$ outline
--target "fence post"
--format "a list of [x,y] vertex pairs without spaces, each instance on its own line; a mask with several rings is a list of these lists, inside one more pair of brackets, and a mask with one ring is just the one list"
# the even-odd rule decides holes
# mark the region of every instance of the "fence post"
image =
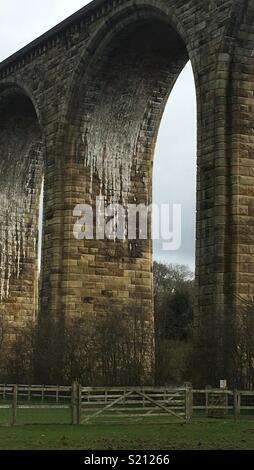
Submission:
[[18,385],[14,385],[13,387],[13,391],[12,408],[11,424],[13,427],[16,423],[17,419],[17,414],[18,396]]
[[80,425],[81,423],[81,416],[82,400],[82,387],[79,383],[78,385],[78,398],[77,415],[77,424]]
[[226,391],[226,395],[225,399],[226,405],[226,411],[225,413],[227,417],[229,413],[229,396],[228,391]]
[[206,413],[206,417],[209,417],[209,392],[211,389],[210,385],[209,387],[208,385],[205,390],[205,401]]
[[238,390],[234,390],[234,418],[236,422],[239,419],[241,410],[241,395],[239,391]]
[[44,403],[45,388],[45,385],[42,385],[41,394],[41,402]]
[[77,408],[78,402],[78,386],[77,382],[73,382],[72,387],[72,395],[71,399],[72,409],[72,425],[74,425],[78,424],[78,412]]
[[190,422],[193,416],[193,391],[192,384],[188,383],[186,384],[185,397],[185,410],[186,422]]

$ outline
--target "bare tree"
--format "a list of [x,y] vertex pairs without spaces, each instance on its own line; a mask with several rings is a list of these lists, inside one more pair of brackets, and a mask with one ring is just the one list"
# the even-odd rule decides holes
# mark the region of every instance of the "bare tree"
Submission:
[[7,381],[13,383],[19,383],[32,384],[34,381],[34,352],[35,342],[36,328],[35,324],[32,322],[20,328],[16,328],[14,332],[16,339],[12,341],[8,350],[8,356],[6,376]]
[[248,303],[243,303],[238,313],[235,323],[234,334],[235,338],[234,339],[235,347],[234,352],[235,374],[235,383],[238,388],[249,389],[254,389],[254,302],[246,302]]
[[[109,305],[106,311],[95,318],[86,317],[69,320],[65,326],[64,340],[62,346],[63,364],[62,381],[69,383],[75,379],[88,386],[138,385],[147,381],[151,382],[151,376],[153,329],[151,324],[148,320],[148,315],[142,307],[127,307],[124,311]],[[145,372],[147,370],[147,379]]]
[[153,349],[154,333],[149,314],[143,306],[133,305],[121,310],[112,307],[100,321],[98,325],[97,333],[98,357],[102,367],[102,382],[107,385],[140,385],[152,382],[151,376],[153,375]]
[[94,325],[94,322],[90,319],[86,317],[74,318],[68,321],[65,326],[63,349],[62,348],[63,360],[63,372],[62,370],[63,379],[66,383],[70,383],[74,380],[77,380],[81,383],[89,385],[95,384],[96,380],[98,364],[96,353],[96,337]]

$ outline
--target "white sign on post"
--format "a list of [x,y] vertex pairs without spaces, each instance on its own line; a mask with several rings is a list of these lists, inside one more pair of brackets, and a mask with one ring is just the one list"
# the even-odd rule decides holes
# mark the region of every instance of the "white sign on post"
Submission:
[[220,380],[220,389],[226,389],[227,387],[227,380]]

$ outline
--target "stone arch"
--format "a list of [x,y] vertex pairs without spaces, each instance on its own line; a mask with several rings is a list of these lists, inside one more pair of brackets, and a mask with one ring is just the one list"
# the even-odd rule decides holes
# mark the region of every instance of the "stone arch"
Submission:
[[31,102],[34,108],[41,129],[45,128],[46,124],[45,118],[44,114],[39,105],[38,101],[32,92],[29,86],[27,86],[25,82],[16,78],[9,77],[6,79],[1,79],[0,90],[1,97],[5,97],[3,96],[14,93],[15,90],[17,94],[25,95]]
[[117,10],[117,14],[114,10],[109,16],[106,21],[101,24],[92,32],[91,36],[82,53],[78,63],[71,77],[69,87],[66,95],[65,106],[62,113],[65,119],[74,105],[81,78],[84,80],[84,70],[89,69],[91,63],[95,54],[106,49],[108,43],[113,40],[115,36],[119,31],[144,18],[156,19],[168,24],[176,33],[185,45],[192,66],[197,89],[198,87],[198,58],[193,52],[194,48],[186,28],[182,24],[181,19],[176,13],[174,6],[165,5],[164,1],[138,0],[131,6],[123,6]]
[[42,177],[44,172],[45,152],[45,143],[42,128],[42,119],[35,101],[30,92],[23,86],[16,82],[1,83],[0,96],[0,140],[1,144],[0,161],[1,200],[0,211],[0,242],[1,246],[0,255],[0,313],[6,326],[7,336],[16,335],[16,329],[25,325],[36,318],[38,309],[38,281],[37,248],[39,201]]
[[136,304],[146,309],[150,332],[147,338],[147,364],[141,382],[145,380],[151,371],[153,334],[152,253],[149,219],[148,239],[132,241],[84,240],[79,242],[73,239],[73,228],[75,220],[72,214],[76,204],[89,203],[95,208],[95,197],[103,193],[107,202],[144,204],[149,205],[152,201],[152,170],[154,149],[159,126],[167,99],[182,69],[190,57],[188,46],[171,24],[170,18],[155,8],[137,8],[111,20],[99,30],[89,43],[76,71],[69,92],[65,120],[67,130],[64,141],[65,153],[65,183],[68,190],[65,202],[66,216],[63,224],[65,228],[63,244],[63,264],[66,268],[62,278],[63,308],[66,318],[78,315],[98,319],[110,305],[120,309]]

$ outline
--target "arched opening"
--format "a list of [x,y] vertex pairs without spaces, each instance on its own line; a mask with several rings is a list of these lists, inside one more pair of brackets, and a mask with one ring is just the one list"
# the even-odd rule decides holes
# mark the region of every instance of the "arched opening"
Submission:
[[4,318],[6,335],[10,337],[15,336],[18,328],[23,327],[36,318],[38,309],[38,252],[39,204],[41,185],[44,169],[44,142],[38,118],[33,104],[29,97],[18,87],[8,87],[0,93],[0,231],[0,313]]
[[[169,209],[172,220],[173,204],[180,204],[182,209],[182,239],[180,247],[176,250],[171,251],[163,250],[162,240],[154,240],[154,259],[159,262],[173,263],[187,265],[191,271],[195,272],[195,247],[196,225],[196,192],[197,186],[196,182],[197,164],[197,103],[194,77],[191,64],[189,61],[179,76],[170,95],[165,108],[161,122],[156,144],[153,173],[153,200],[156,205],[169,204]],[[159,232],[158,226],[155,233]]]
[[[149,12],[140,10],[134,17],[129,17],[101,41],[99,46],[82,63],[82,70],[76,78],[71,106],[67,121],[70,129],[68,163],[72,169],[66,176],[66,186],[73,189],[69,192],[66,204],[68,215],[73,209],[73,204],[89,204],[96,210],[96,197],[102,196],[104,205],[113,204],[144,206],[148,207],[152,202],[152,182],[154,153],[158,131],[163,112],[172,88],[189,58],[185,44],[179,35],[166,20]],[[80,316],[95,324],[98,332],[98,321],[110,310],[115,309],[123,316],[126,311],[128,325],[137,325],[134,310],[143,311],[146,331],[141,332],[143,344],[142,355],[139,350],[139,372],[136,376],[136,384],[150,382],[154,351],[153,291],[151,221],[149,216],[147,237],[140,236],[140,216],[136,239],[131,239],[126,235],[124,239],[110,240],[100,237],[96,239],[97,231],[93,241],[84,238],[73,243],[73,226],[76,221],[75,215],[71,220],[69,233],[65,232],[64,244],[67,248],[64,253],[67,267],[66,279],[80,279],[78,284],[64,283],[66,298],[65,309],[66,317]],[[120,358],[111,384],[128,383],[134,382],[129,375],[133,370],[133,364],[125,364],[121,369]],[[91,383],[105,384],[107,379],[103,371],[98,368],[96,381],[91,377]],[[129,337],[129,348],[134,361],[134,339]],[[107,348],[102,338],[103,362]],[[82,261],[77,263],[77,257],[82,253]]]
[[[153,221],[154,234],[160,234],[153,241],[154,265],[155,333],[156,369],[156,383],[160,385],[181,384],[191,380],[191,373],[190,362],[193,352],[193,335],[195,288],[194,276],[195,268],[196,211],[197,167],[197,102],[194,78],[190,61],[179,76],[167,102],[160,125],[155,152],[153,182],[153,200],[155,205]],[[178,243],[167,244],[163,236],[167,235],[167,239],[178,237],[179,232],[181,237]],[[156,212],[163,204],[165,209],[162,215],[158,219]],[[179,207],[180,213],[180,221],[174,216]],[[180,232],[173,224],[181,224]]]

